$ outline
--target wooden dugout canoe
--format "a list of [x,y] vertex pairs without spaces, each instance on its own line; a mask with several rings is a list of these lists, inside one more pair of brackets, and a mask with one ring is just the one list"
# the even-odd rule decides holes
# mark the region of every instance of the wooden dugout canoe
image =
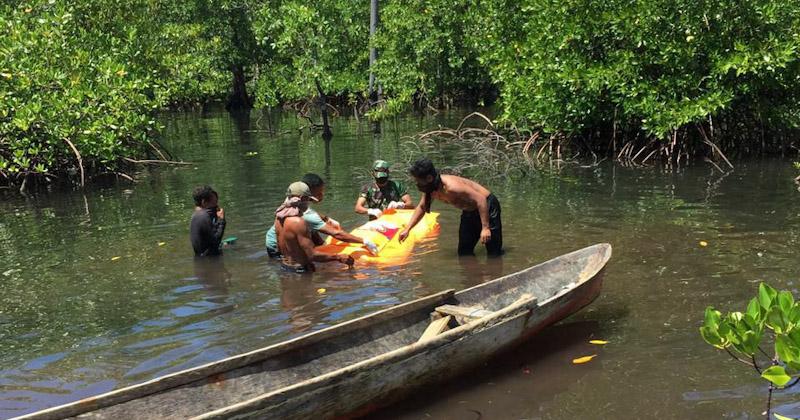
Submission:
[[[597,244],[559,257],[515,273],[457,292],[447,290],[281,343],[64,405],[26,415],[22,418],[51,419],[71,417],[120,419],[129,418],[272,418],[279,419],[328,418],[366,412],[401,396],[422,385],[452,376],[575,312],[592,302],[600,292],[604,267],[611,256],[610,244]],[[442,325],[449,320],[450,329]]]

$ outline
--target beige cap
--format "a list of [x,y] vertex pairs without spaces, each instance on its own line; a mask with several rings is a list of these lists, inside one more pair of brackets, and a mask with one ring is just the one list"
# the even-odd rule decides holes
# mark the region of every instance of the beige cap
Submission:
[[286,194],[287,197],[307,197],[313,201],[318,201],[318,199],[312,195],[311,191],[307,184],[303,182],[298,181],[293,183],[289,185]]

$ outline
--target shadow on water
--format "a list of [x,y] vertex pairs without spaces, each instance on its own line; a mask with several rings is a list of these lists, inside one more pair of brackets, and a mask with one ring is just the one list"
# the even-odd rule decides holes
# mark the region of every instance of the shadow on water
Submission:
[[589,354],[603,354],[603,349],[587,343],[599,329],[598,323],[593,321],[580,321],[560,324],[547,329],[523,344],[501,354],[484,364],[443,384],[428,387],[417,392],[409,398],[363,418],[367,420],[375,420],[387,418],[408,419],[428,418],[441,419],[466,419],[527,418],[539,416],[539,406],[568,389],[590,372],[601,370],[600,363],[572,364],[570,360]]
[[228,300],[232,275],[227,269],[225,265],[224,258],[214,257],[209,258],[194,258],[194,273],[199,283],[202,284],[208,295],[206,300],[213,303],[223,305],[225,309],[218,309],[216,313],[224,313],[234,309],[232,305],[225,305]]

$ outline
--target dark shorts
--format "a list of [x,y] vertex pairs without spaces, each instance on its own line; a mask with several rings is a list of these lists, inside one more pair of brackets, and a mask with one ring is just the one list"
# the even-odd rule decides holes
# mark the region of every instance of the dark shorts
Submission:
[[276,259],[281,259],[282,257],[282,253],[281,255],[280,251],[271,249],[272,248],[267,248],[268,257]]
[[[472,211],[463,211],[461,217],[459,233],[458,255],[474,255],[474,248],[480,239],[480,233],[483,228],[478,210]],[[502,234],[501,211],[500,203],[494,195],[490,194],[486,199],[488,208],[489,218],[489,226],[491,233],[491,240],[485,244],[489,256],[498,256],[503,254],[502,243]]]
[[303,274],[310,273],[314,271],[313,265],[289,264],[281,262],[281,268],[286,271],[298,274]]

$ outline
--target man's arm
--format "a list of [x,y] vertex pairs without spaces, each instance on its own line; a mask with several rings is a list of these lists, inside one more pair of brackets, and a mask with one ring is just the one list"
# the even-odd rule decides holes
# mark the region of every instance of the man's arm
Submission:
[[224,216],[224,211],[221,207],[217,212],[217,219],[215,223],[213,223],[211,231],[212,235],[212,242],[214,247],[218,248],[222,240],[224,234],[226,223]]
[[401,196],[401,199],[404,204],[404,207],[407,208],[411,208],[413,205],[412,199],[410,195],[411,194],[406,193],[405,194]]
[[323,233],[343,242],[354,243],[364,243],[363,239],[357,236],[351,234],[340,229],[336,229],[326,224],[319,229],[319,232]]
[[469,196],[476,204],[482,226],[480,236],[480,242],[483,244],[487,243],[491,238],[491,233],[489,221],[489,216],[487,198],[474,189],[470,188],[467,192]]
[[427,207],[427,194],[423,194],[408,224],[402,232],[400,232],[398,239],[402,243],[407,237],[411,229],[421,220],[424,215],[425,211],[424,209]]
[[359,214],[366,214],[368,211],[367,207],[365,206],[367,201],[366,197],[360,196],[357,200],[354,209],[355,212]]

